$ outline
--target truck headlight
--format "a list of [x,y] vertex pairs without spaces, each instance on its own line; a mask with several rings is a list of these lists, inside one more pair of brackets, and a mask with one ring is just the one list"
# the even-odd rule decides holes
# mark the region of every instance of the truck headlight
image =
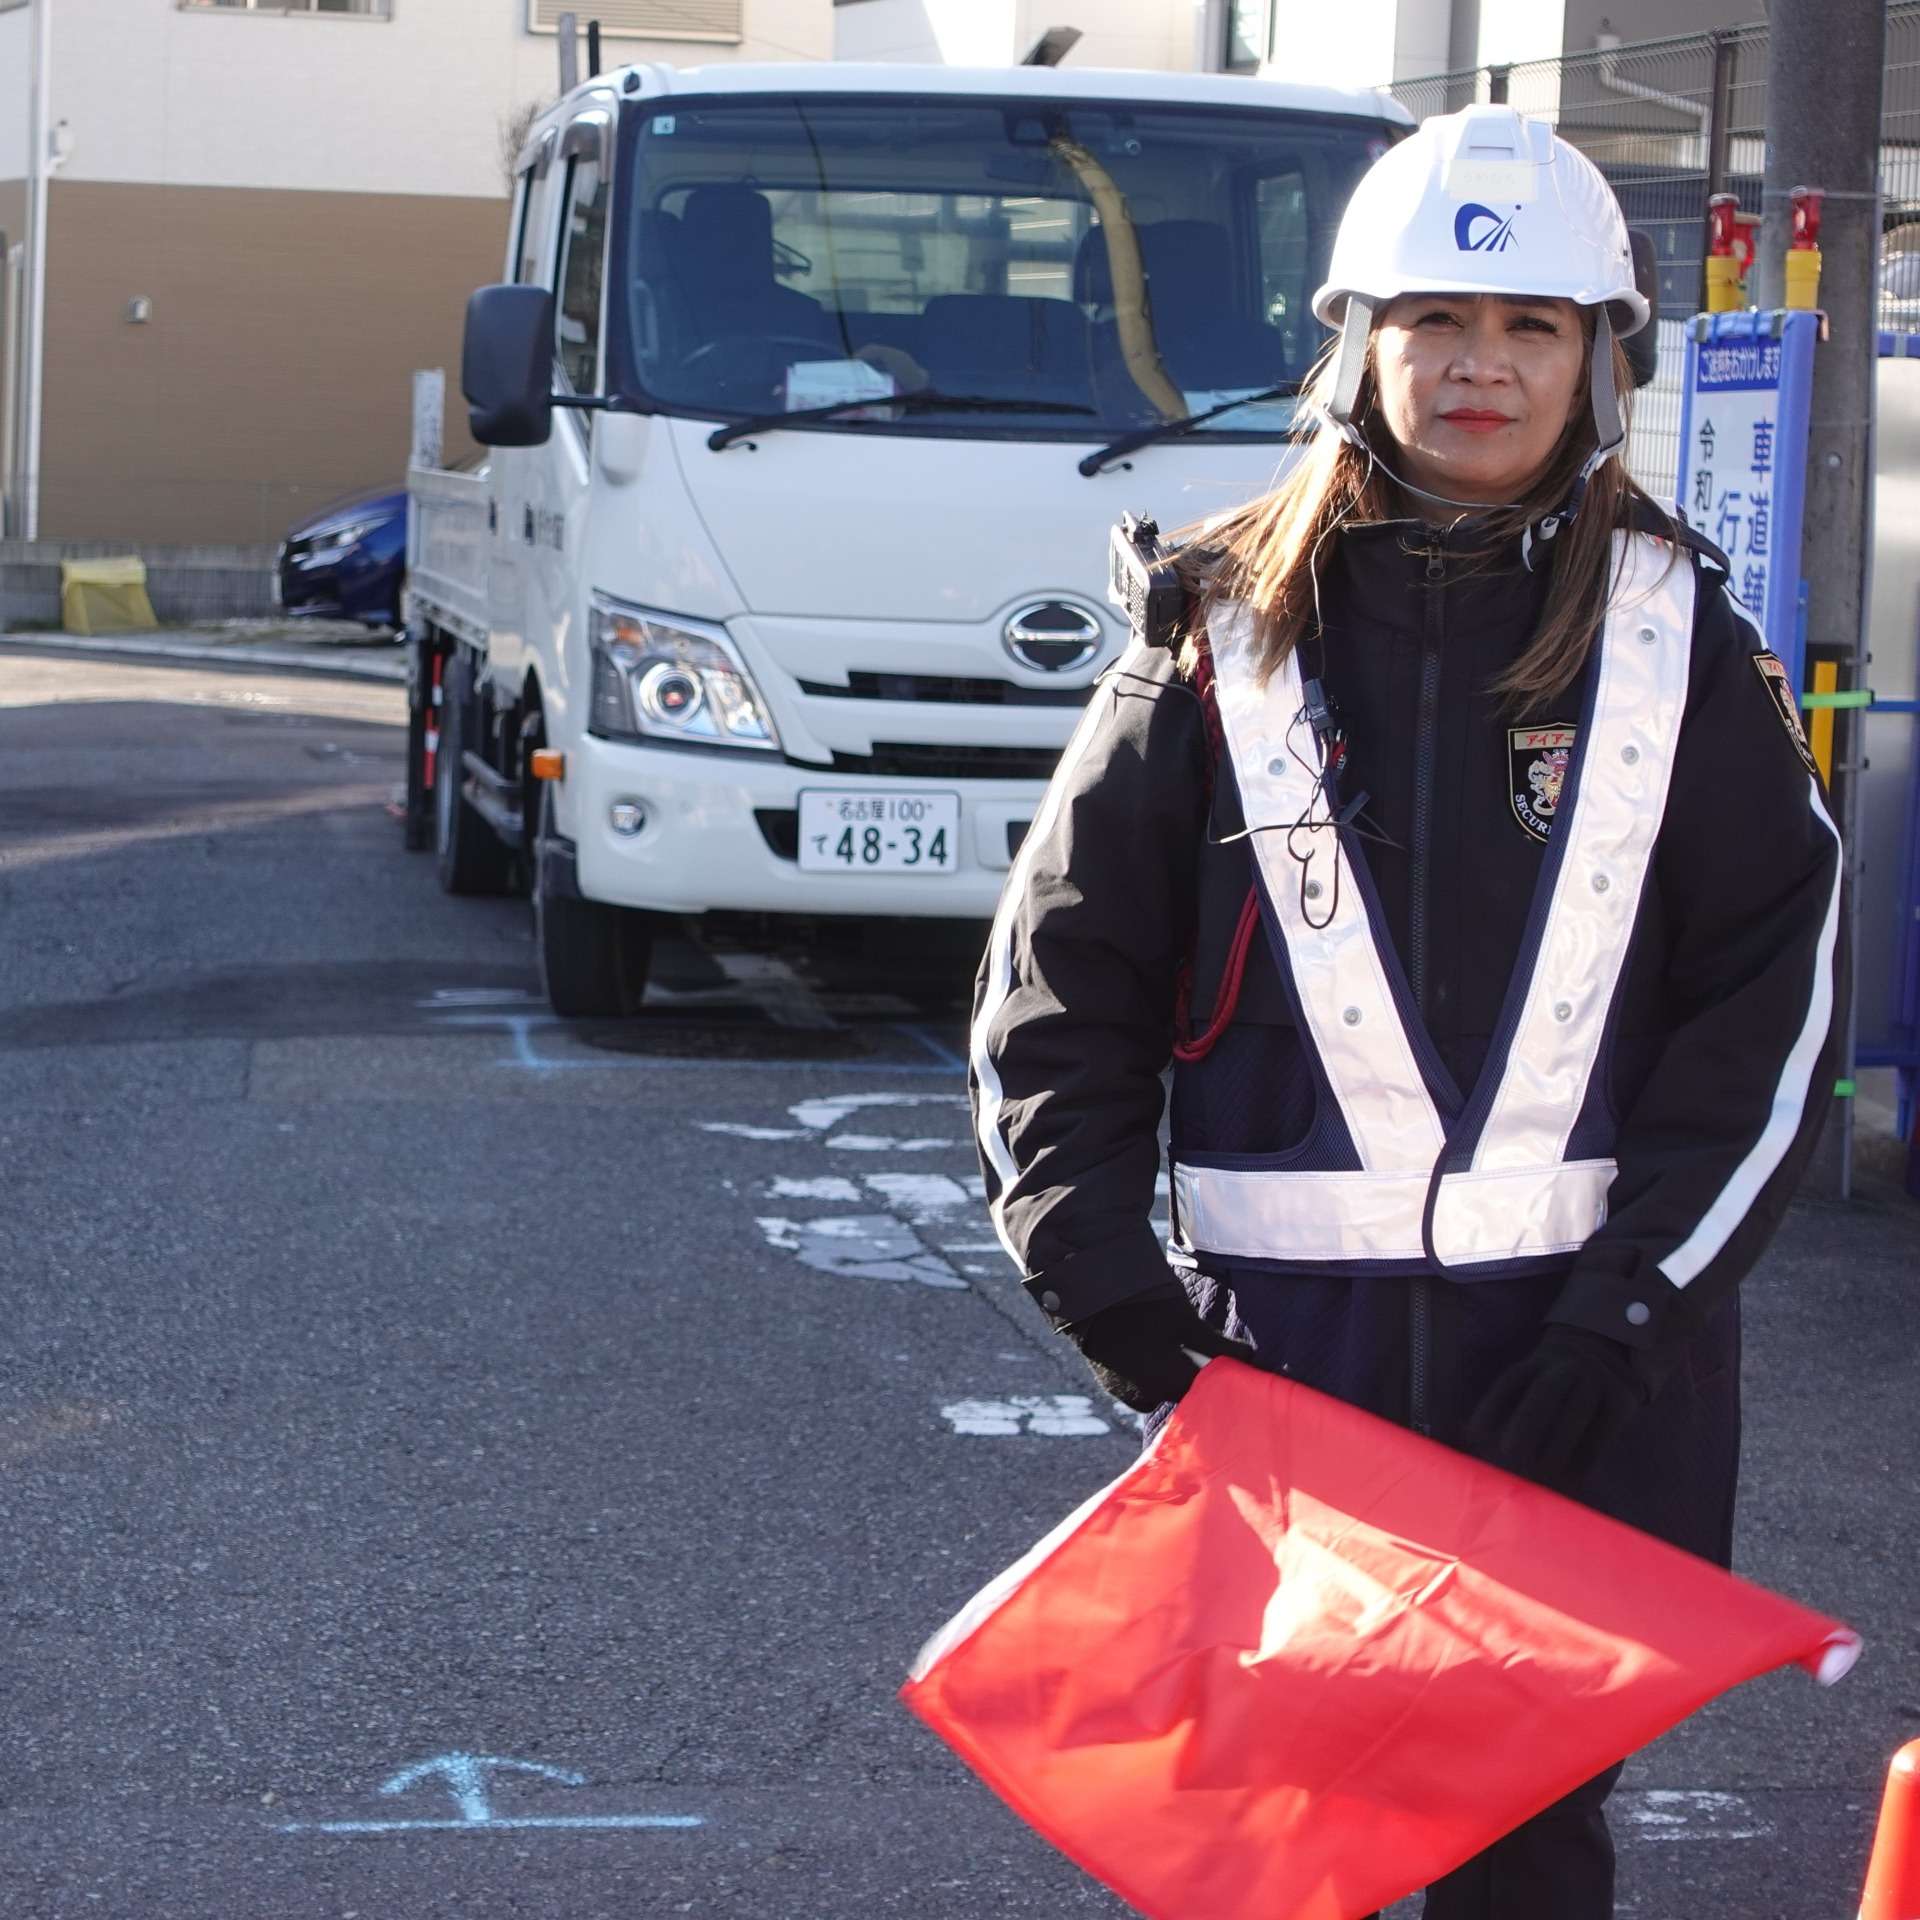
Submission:
[[698,630],[596,593],[592,598],[590,639],[592,659],[591,732],[607,737],[660,739],[778,752],[778,737],[767,705],[729,639],[715,627]]

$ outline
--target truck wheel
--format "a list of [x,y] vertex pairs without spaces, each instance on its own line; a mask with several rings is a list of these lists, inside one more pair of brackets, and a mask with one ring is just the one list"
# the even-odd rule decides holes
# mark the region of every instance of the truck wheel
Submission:
[[625,1018],[639,1011],[643,998],[651,959],[653,915],[581,898],[566,889],[554,862],[542,854],[554,831],[551,787],[543,782],[535,850],[532,892],[535,938],[542,987],[555,1013],[568,1018]]
[[424,636],[411,640],[405,791],[403,818],[403,844],[407,851],[422,851],[435,843],[435,799],[428,761],[429,742],[434,740],[439,717],[435,706],[436,678],[443,659],[429,638]]
[[497,894],[508,890],[512,872],[512,854],[463,795],[463,756],[470,738],[475,701],[471,664],[463,651],[457,651],[444,663],[438,749],[435,757],[434,808],[439,881],[444,892],[461,895]]

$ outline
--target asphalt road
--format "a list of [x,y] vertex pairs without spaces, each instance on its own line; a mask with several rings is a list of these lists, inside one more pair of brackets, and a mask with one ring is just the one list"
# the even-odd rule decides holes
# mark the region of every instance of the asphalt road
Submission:
[[[9,653],[0,665],[0,1107],[6,1317],[0,1327],[4,1743],[0,1745],[0,1911],[13,1920],[375,1920],[397,1915],[975,1920],[1127,1911],[1024,1829],[894,1702],[915,1649],[962,1601],[1132,1457],[1132,1439],[1021,1299],[986,1226],[966,1138],[958,1013],[805,954],[674,941],[645,1015],[624,1027],[566,1028],[540,1011],[523,905],[445,899],[389,814],[402,743],[399,690],[256,672]],[[1617,1805],[1624,1915],[1801,1919],[1852,1915],[1885,1759],[1920,1728],[1915,1436],[1918,1210],[1881,1186],[1850,1209],[1803,1208],[1750,1285],[1743,1572],[1852,1621],[1869,1645],[1855,1676],[1830,1693],[1791,1673],[1740,1689],[1635,1761]]]

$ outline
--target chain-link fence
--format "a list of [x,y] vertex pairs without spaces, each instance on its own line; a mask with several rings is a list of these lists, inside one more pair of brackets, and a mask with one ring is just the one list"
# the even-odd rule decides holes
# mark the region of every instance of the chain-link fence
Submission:
[[[1733,29],[1597,48],[1549,60],[1464,70],[1396,82],[1390,90],[1418,119],[1480,101],[1502,101],[1548,121],[1596,162],[1614,186],[1630,224],[1647,231],[1654,242],[1659,278],[1660,375],[1637,395],[1629,457],[1635,475],[1655,493],[1671,498],[1678,463],[1679,385],[1684,320],[1704,306],[1705,215],[1710,193],[1735,193],[1743,212],[1758,219],[1762,200],[1769,31],[1765,21]],[[1884,204],[1881,325],[1920,331],[1920,0],[1888,7],[1881,150]]]

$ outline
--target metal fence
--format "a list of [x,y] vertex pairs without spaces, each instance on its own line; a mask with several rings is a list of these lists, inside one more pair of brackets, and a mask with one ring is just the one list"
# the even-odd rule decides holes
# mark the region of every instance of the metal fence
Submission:
[[[1630,223],[1651,233],[1658,262],[1662,376],[1637,396],[1629,458],[1635,474],[1653,491],[1671,498],[1678,461],[1679,379],[1683,320],[1704,306],[1705,213],[1708,194],[1730,190],[1749,214],[1761,210],[1769,29],[1764,21],[1731,29],[1593,49],[1549,60],[1464,70],[1395,82],[1390,91],[1418,118],[1492,99],[1547,120],[1595,161],[1613,184]],[[1898,330],[1920,330],[1920,0],[1888,6],[1881,139],[1883,213],[1881,326]]]

